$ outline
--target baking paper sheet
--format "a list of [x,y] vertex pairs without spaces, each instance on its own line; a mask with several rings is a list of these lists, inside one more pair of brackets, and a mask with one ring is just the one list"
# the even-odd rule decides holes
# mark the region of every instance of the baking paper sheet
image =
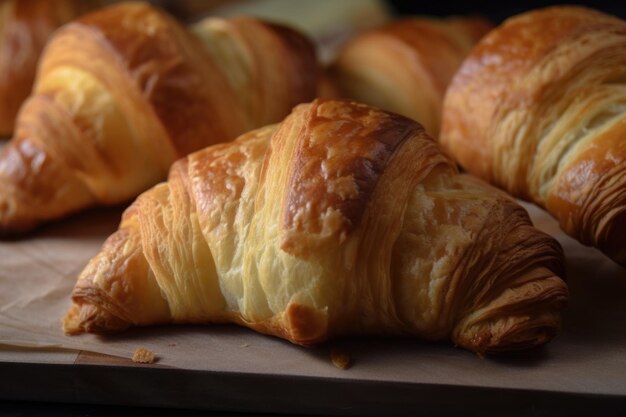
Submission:
[[[23,239],[0,242],[0,361],[38,362],[33,351],[48,352],[52,349],[82,350],[130,358],[137,347],[146,347],[157,355],[159,365],[197,370],[346,378],[377,381],[444,384],[622,395],[626,395],[626,271],[595,250],[580,245],[560,232],[555,221],[539,209],[526,205],[538,227],[557,237],[566,251],[568,280],[571,296],[560,335],[544,348],[521,355],[482,359],[469,352],[452,347],[449,343],[434,343],[404,339],[354,338],[336,341],[316,348],[304,348],[236,326],[166,326],[133,330],[120,335],[103,338],[91,335],[65,336],[61,330],[61,320],[70,303],[69,296],[77,276],[91,256],[95,254],[106,237],[116,229],[122,209],[96,210],[47,227]],[[351,356],[354,364],[347,371],[332,366],[328,352],[336,346]],[[67,361],[67,355],[58,355],[60,362]]]

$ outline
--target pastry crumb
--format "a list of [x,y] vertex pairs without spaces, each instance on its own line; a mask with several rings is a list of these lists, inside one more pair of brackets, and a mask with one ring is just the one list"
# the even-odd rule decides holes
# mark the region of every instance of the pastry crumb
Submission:
[[245,343],[241,345],[241,347],[246,348],[250,346],[250,345],[249,343]]
[[133,362],[137,363],[150,364],[155,362],[155,354],[149,350],[145,348],[137,348],[134,353],[132,359]]
[[334,347],[331,351],[331,360],[333,364],[336,368],[343,369],[348,369],[351,365],[351,360],[350,356],[346,353]]

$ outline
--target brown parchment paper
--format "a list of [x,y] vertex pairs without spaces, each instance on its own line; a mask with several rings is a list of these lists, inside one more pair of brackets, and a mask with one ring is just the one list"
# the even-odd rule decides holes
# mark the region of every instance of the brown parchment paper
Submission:
[[[106,237],[116,229],[121,213],[120,209],[93,211],[48,227],[20,240],[0,241],[0,361],[40,362],[35,352],[48,352],[52,349],[84,350],[129,358],[137,347],[145,347],[155,352],[161,365],[198,370],[360,379],[365,380],[444,384],[622,395],[626,395],[626,271],[595,250],[582,246],[559,231],[556,222],[538,208],[526,205],[538,227],[557,237],[565,249],[571,297],[561,334],[545,348],[521,355],[483,359],[448,344],[401,339],[354,338],[331,342],[320,347],[306,349],[235,326],[167,326],[134,330],[113,337],[81,336],[65,336],[61,330],[61,319],[70,304],[69,296],[77,276],[89,258],[95,254]],[[350,355],[354,363],[350,370],[341,370],[332,366],[328,352],[337,346]],[[47,355],[44,362],[69,360],[66,355]]]

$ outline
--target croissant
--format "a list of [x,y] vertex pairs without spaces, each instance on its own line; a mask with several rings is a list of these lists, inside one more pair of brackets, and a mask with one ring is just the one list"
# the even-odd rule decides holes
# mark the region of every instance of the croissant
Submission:
[[471,53],[455,77],[445,98],[441,143],[446,153],[453,156],[467,170],[503,188],[518,197],[529,200],[548,210],[559,222],[563,230],[584,244],[596,246],[621,265],[626,265],[626,143],[625,80],[626,68],[626,22],[605,14],[581,7],[550,7],[529,12],[510,19],[486,36]]
[[15,118],[21,105],[28,96],[31,90],[35,76],[38,58],[47,40],[56,28],[90,9],[98,6],[99,1],[61,0],[4,0],[0,5],[0,137],[12,135],[13,131]]
[[402,19],[356,36],[343,47],[325,77],[332,88],[324,85],[325,97],[345,97],[404,115],[420,122],[430,134],[437,137],[440,128],[442,104],[445,91],[454,74],[472,47],[493,26],[487,21],[478,17],[438,19],[421,17]]
[[359,334],[412,335],[434,340],[452,339],[456,344],[480,353],[522,349],[542,344],[554,337],[568,290],[562,278],[562,251],[556,240],[533,228],[526,211],[502,192],[458,172],[420,125],[409,119],[356,103],[319,99],[310,104],[301,104],[281,123],[249,132],[235,141],[206,148],[174,163],[167,181],[142,194],[125,212],[118,231],[110,236],[79,277],[72,294],[73,304],[63,322],[66,333],[119,331],[134,326],[167,323],[235,323],[303,345],[311,345],[339,335]]
[[63,27],[49,43],[41,61],[34,91],[20,111],[15,136],[0,154],[0,231],[5,233],[26,230],[46,221],[59,218],[91,206],[118,204],[129,200],[165,178],[171,164],[182,156],[211,144],[230,140],[251,129],[279,121],[287,115],[295,104],[314,98],[317,81],[317,65],[312,44],[303,36],[288,28],[247,18],[224,20],[215,18],[202,21],[189,30],[162,11],[142,3],[126,3],[99,10]]

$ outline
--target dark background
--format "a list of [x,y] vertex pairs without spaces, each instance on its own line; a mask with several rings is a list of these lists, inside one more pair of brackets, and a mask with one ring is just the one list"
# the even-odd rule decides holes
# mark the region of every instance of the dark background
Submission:
[[412,14],[445,16],[453,14],[459,15],[478,14],[488,17],[495,23],[499,23],[508,17],[533,9],[557,4],[583,5],[615,15],[620,17],[626,20],[626,2],[622,0],[609,1],[581,2],[572,1],[568,2],[530,1],[518,2],[496,1],[476,1],[458,2],[434,1],[424,2],[405,0],[391,0],[387,2],[391,5],[391,8],[399,14]]

